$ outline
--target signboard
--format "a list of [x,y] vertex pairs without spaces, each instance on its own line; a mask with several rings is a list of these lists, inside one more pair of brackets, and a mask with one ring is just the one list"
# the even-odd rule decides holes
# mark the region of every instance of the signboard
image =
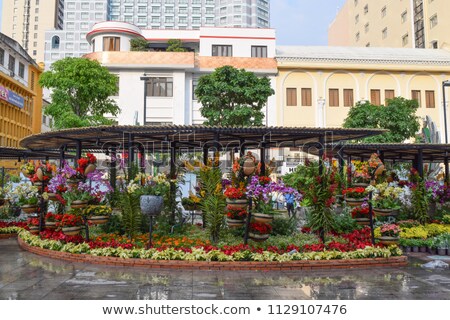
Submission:
[[24,98],[21,96],[2,86],[0,86],[0,99],[4,100],[22,109],[24,106]]

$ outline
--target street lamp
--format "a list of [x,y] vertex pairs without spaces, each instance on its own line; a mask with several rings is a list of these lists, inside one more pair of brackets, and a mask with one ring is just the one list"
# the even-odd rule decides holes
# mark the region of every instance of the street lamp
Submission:
[[443,98],[444,117],[444,121],[445,137],[445,143],[448,144],[447,128],[447,124],[446,107],[446,100],[445,87],[450,87],[450,80],[447,80],[442,82]]

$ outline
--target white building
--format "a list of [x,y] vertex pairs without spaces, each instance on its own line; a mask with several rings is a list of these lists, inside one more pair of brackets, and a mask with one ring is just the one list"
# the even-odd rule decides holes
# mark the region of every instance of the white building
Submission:
[[117,21],[122,21],[134,24],[142,28],[161,29],[198,29],[202,26],[257,28],[268,28],[270,25],[270,7],[269,0],[159,0],[109,0],[108,5],[108,20]]
[[93,1],[79,0],[65,0],[63,30],[49,30],[45,32],[45,53],[44,62],[47,70],[53,62],[68,57],[80,57],[87,53],[91,52],[92,50],[89,44],[86,40],[86,35],[91,29],[96,22],[106,21],[107,5],[108,0],[97,0]]
[[[117,120],[119,124],[130,125],[137,123],[150,125],[171,124],[185,125],[203,123],[200,113],[200,105],[194,96],[194,92],[197,81],[201,75],[213,72],[218,67],[229,65],[251,71],[260,76],[266,76],[272,81],[272,88],[275,88],[275,79],[277,72],[275,57],[275,29],[217,28],[202,27],[198,30],[143,30],[131,24],[120,22],[105,22],[96,24],[87,37],[94,51],[85,57],[97,60],[119,77],[119,90],[115,99],[122,111]],[[150,40],[153,47],[165,46],[168,39],[180,39],[192,52],[130,52],[130,39],[138,37]],[[268,100],[266,111],[266,125],[276,125],[276,98],[272,95]]]

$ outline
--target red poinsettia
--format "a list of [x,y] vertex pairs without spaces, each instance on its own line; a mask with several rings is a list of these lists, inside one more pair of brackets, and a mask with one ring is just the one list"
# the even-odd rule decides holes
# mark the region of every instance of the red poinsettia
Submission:
[[233,199],[241,199],[245,197],[245,189],[243,188],[229,187],[225,190],[224,194],[226,198]]
[[250,223],[250,231],[257,234],[270,234],[272,231],[272,226],[266,223],[262,223],[254,222],[255,223]]
[[78,165],[77,169],[76,169],[78,173],[84,174],[85,170],[89,164],[96,164],[97,160],[97,159],[93,154],[89,153],[87,153],[86,157],[83,157],[77,160]]
[[363,207],[356,207],[352,210],[351,215],[352,213],[352,218],[365,217],[363,218],[369,217],[369,208],[367,207],[361,208]]
[[343,190],[342,193],[345,196],[349,198],[360,199],[364,198],[366,195],[366,193],[365,188],[361,187],[358,187],[354,188],[348,188]]
[[244,209],[231,209],[227,211],[227,217],[230,219],[242,219],[246,217],[247,215],[247,211]]
[[64,214],[63,216],[62,214],[62,219],[57,224],[57,226],[64,227],[69,227],[78,226],[82,224],[82,218],[79,216],[74,215],[70,214]]

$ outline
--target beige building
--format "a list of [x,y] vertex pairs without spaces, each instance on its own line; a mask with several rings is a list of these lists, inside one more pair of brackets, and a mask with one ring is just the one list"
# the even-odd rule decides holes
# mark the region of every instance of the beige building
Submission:
[[44,61],[45,35],[45,31],[53,29],[62,29],[63,23],[64,0],[4,0],[2,6],[2,33],[19,42],[19,43],[35,61],[39,62]]
[[[278,46],[276,56],[279,73],[277,80],[277,124],[284,126],[341,127],[348,111],[356,102],[365,100],[378,105],[383,105],[387,99],[399,96],[409,99],[417,99],[420,104],[418,115],[423,118],[428,114],[435,121],[441,133],[444,133],[442,81],[450,79],[450,54],[447,50],[383,48],[335,47],[288,47]],[[447,87],[446,92],[448,102],[450,91]]]
[[350,46],[416,48],[450,48],[450,12],[448,8],[449,0],[347,0],[329,27],[328,34],[328,45],[333,46]]

